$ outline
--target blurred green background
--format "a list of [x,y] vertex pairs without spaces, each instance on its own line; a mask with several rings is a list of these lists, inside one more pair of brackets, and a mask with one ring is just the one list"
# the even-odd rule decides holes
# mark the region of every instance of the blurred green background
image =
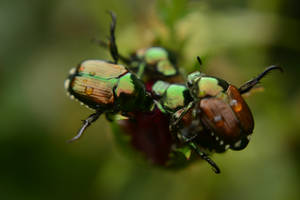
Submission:
[[[149,199],[217,199],[270,199],[274,200],[299,199],[300,193],[300,122],[300,92],[299,81],[300,23],[299,0],[232,0],[224,1],[208,0],[190,1],[186,0],[160,1],[138,0],[88,0],[84,1],[74,0],[0,0],[0,105],[1,109],[0,160],[0,196],[1,200],[22,199]],[[214,174],[206,163],[195,163],[189,167],[180,171],[169,171],[143,165],[137,163],[123,154],[116,144],[108,122],[103,117],[90,128],[85,136],[80,141],[67,145],[66,140],[74,136],[80,125],[80,120],[88,116],[91,112],[66,96],[63,84],[70,68],[75,66],[82,60],[91,58],[110,59],[108,52],[91,43],[90,39],[94,37],[101,39],[107,37],[110,19],[105,10],[112,10],[118,15],[117,34],[117,42],[121,53],[127,54],[139,48],[151,46],[153,41],[159,39],[162,44],[180,52],[179,65],[188,72],[194,71],[195,56],[200,55],[205,60],[202,70],[209,74],[221,77],[234,84],[239,85],[255,76],[270,64],[280,64],[285,70],[284,74],[274,72],[262,81],[265,91],[256,93],[246,99],[253,112],[256,124],[252,140],[245,150],[238,152],[230,151],[224,154],[216,154],[212,157],[219,165],[223,172],[219,175]]]

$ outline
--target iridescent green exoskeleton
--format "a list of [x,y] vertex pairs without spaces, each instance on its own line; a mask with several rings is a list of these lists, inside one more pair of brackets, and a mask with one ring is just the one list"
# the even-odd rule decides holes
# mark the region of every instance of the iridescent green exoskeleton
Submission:
[[138,77],[142,79],[146,82],[150,80],[165,80],[176,77],[179,73],[174,60],[172,60],[169,52],[165,49],[161,47],[152,47],[145,49],[141,49],[139,50],[130,57],[129,62],[127,61],[128,65],[132,70],[136,72]]
[[69,141],[73,141],[79,138],[87,127],[97,120],[102,113],[111,114],[119,113],[126,116],[128,112],[139,111],[148,111],[151,109],[153,101],[146,91],[143,83],[136,75],[132,73],[123,65],[117,64],[119,57],[114,35],[115,29],[115,15],[111,12],[112,21],[110,39],[110,51],[113,58],[114,62],[99,60],[86,60],[80,63],[77,68],[72,69],[68,78],[65,82],[65,87],[71,97],[76,99],[90,108],[94,109],[96,111],[86,119],[77,135]]
[[181,84],[171,84],[167,82],[161,81],[157,81],[152,87],[152,92],[154,96],[155,97],[159,99],[159,103],[157,104],[162,112],[165,113],[173,113],[183,108],[189,104],[192,100],[189,90],[185,85]]
[[186,85],[172,84],[160,81],[156,82],[152,88],[153,92],[156,96],[156,103],[162,112],[168,113],[171,119],[170,124],[170,128],[176,138],[184,144],[187,149],[193,150],[211,165],[216,173],[220,173],[220,169],[208,156],[205,152],[224,152],[229,148],[235,150],[239,150],[244,149],[247,145],[254,127],[254,122],[252,114],[249,108],[241,95],[249,91],[270,71],[276,69],[283,70],[279,67],[275,66],[271,66],[258,76],[244,84],[239,89],[222,79],[206,75],[198,71],[190,74],[187,78]]

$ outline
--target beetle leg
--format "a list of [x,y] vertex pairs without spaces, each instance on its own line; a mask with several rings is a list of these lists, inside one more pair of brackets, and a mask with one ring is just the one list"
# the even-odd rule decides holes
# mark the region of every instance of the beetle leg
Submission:
[[154,100],[153,101],[156,106],[161,112],[165,114],[166,113],[168,112],[163,108],[163,106],[159,101],[155,100]]
[[91,41],[91,42],[95,43],[104,48],[108,48],[112,57],[113,57],[115,63],[117,63],[119,59],[123,61],[125,64],[129,64],[131,63],[131,59],[126,57],[119,54],[115,39],[115,32],[116,22],[116,18],[115,14],[111,11],[108,11],[111,16],[112,20],[112,22],[110,26],[110,35],[108,38],[109,41],[107,42],[93,38]]
[[137,77],[140,78],[141,78],[144,73],[146,67],[146,63],[142,62],[140,65],[137,73]]
[[193,148],[200,156],[200,157],[211,165],[213,170],[216,174],[219,174],[221,172],[219,168],[215,162],[205,153],[200,150],[199,147],[192,142],[187,143],[189,144],[189,146]]
[[110,25],[110,36],[108,38],[108,43],[105,42],[101,40],[92,39],[92,42],[95,42],[99,44],[100,46],[105,47],[107,48],[108,46],[111,55],[113,59],[115,64],[117,64],[120,56],[119,55],[118,50],[115,39],[115,35],[116,21],[116,16],[112,11],[108,11],[108,12],[111,16],[112,20],[112,23]]
[[87,119],[83,120],[83,124],[80,129],[77,135],[71,139],[66,142],[70,143],[74,141],[79,139],[82,135],[86,128],[88,127],[95,121],[99,118],[102,113],[103,112],[98,112],[91,114]]
[[199,135],[195,134],[192,134],[194,135],[187,135],[189,136],[183,135],[181,135],[185,143],[186,142],[187,143],[192,141]]
[[112,20],[112,22],[110,26],[110,31],[109,42],[108,44],[111,55],[113,58],[115,63],[117,63],[119,59],[118,49],[116,44],[115,37],[116,20],[116,16],[112,11],[108,11],[111,16]]
[[[110,48],[109,45],[109,43],[102,40],[99,40],[95,38],[94,37],[91,41],[91,42],[96,44],[104,48]],[[131,59],[119,54],[117,55],[119,55],[119,59],[126,64],[130,65],[129,64],[131,63]]]
[[179,110],[173,114],[172,114],[170,122],[170,124],[169,128],[171,132],[173,132],[177,130],[178,128],[178,126],[181,120],[188,111],[194,106],[194,102],[190,102],[187,106]]
[[239,88],[239,92],[242,94],[246,93],[252,89],[255,85],[259,83],[260,80],[264,77],[271,71],[276,69],[281,71],[282,73],[283,71],[284,70],[280,67],[275,65],[273,65],[269,67],[264,70],[263,72],[253,79],[245,83]]

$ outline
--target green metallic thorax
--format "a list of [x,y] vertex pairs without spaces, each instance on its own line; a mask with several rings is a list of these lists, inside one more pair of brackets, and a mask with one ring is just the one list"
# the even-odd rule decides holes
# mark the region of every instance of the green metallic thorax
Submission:
[[147,111],[150,107],[152,103],[152,99],[146,93],[145,88],[142,81],[140,80],[134,75],[130,73],[127,73],[127,74],[121,77],[120,76],[119,82],[117,86],[114,90],[117,97],[116,102],[121,108],[122,112],[139,111]]
[[152,64],[157,63],[162,60],[167,60],[168,58],[168,54],[166,50],[162,48],[158,47],[153,47],[148,49],[147,49],[144,56],[145,58],[146,63],[148,64]]
[[218,80],[216,78],[210,77],[202,77],[198,82],[198,94],[197,94],[199,98],[207,96],[217,96],[221,91],[222,93],[223,89],[219,84],[218,86]]
[[190,96],[188,88],[184,85],[178,84],[170,84],[166,82],[161,81],[157,81],[153,86],[152,89],[153,93],[157,96],[158,96],[159,102],[165,111],[172,113],[173,113],[182,108],[186,106],[191,100],[191,96]]
[[206,76],[206,75],[199,72],[195,72],[190,74],[189,74],[187,78],[187,83],[192,96],[195,100],[199,100],[206,97],[215,97],[220,95],[227,90],[227,89],[229,85],[225,80],[218,78],[210,76]]
[[131,64],[131,68],[136,72],[138,77],[146,81],[153,78],[156,79],[159,77],[159,79],[164,80],[165,77],[170,77],[175,76],[179,73],[178,72],[177,68],[170,62],[168,53],[164,48],[158,47],[150,47],[152,48],[144,49],[140,50],[136,52],[135,56],[136,58]]

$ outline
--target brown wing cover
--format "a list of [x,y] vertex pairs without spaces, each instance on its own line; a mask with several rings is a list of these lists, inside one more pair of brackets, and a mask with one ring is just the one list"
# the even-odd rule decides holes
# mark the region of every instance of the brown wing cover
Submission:
[[206,98],[200,101],[200,106],[202,113],[201,112],[203,123],[212,130],[211,131],[215,132],[215,134],[220,136],[224,141],[229,140],[229,141],[238,139],[240,135],[240,131],[239,122],[233,111],[228,103],[227,103],[221,99],[213,97],[209,98]]
[[86,98],[98,103],[98,104],[102,105],[113,104],[114,100],[114,97],[112,89],[114,85],[113,81],[109,81],[90,78],[78,76],[73,79],[72,84],[72,88],[74,92],[79,94]]
[[89,60],[82,62],[78,69],[78,72],[81,72],[92,75],[93,76],[98,76],[104,79],[108,79],[120,77],[122,75],[128,72],[127,69],[123,66],[118,64],[114,64],[99,60]]
[[229,99],[229,101],[233,111],[235,112],[235,114],[240,122],[241,125],[243,129],[247,134],[251,134],[253,132],[254,126],[254,121],[253,116],[248,106],[241,95],[236,87],[232,85],[231,84],[228,88],[227,92]]

